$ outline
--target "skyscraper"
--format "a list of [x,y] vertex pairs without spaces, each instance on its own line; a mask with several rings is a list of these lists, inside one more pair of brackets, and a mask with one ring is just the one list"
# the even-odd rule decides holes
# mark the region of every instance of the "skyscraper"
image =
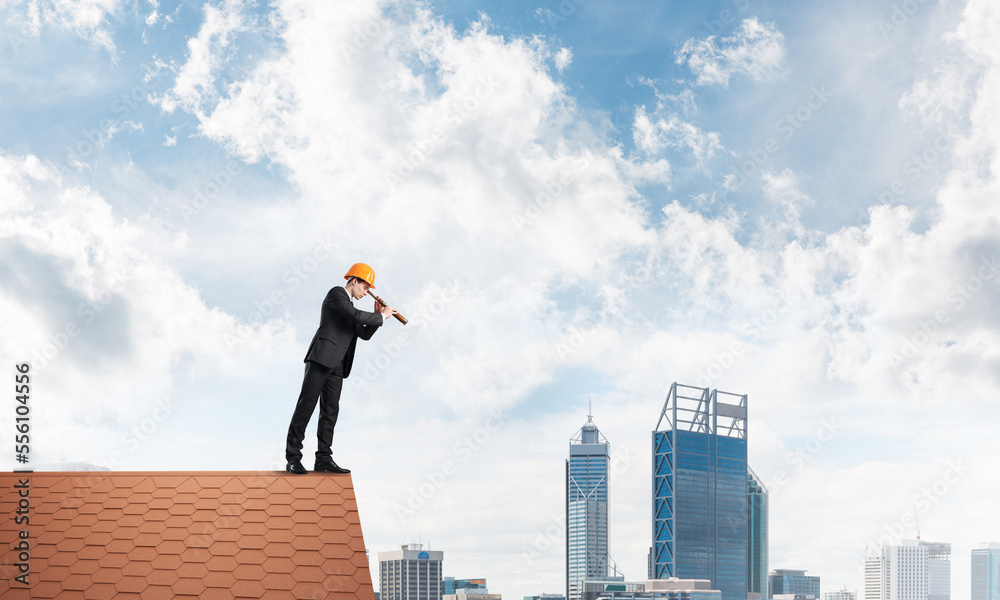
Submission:
[[759,594],[758,598],[769,599],[768,590],[768,493],[766,488],[753,471],[748,466],[747,477],[748,562],[748,594]]
[[442,600],[442,574],[443,552],[424,550],[422,544],[413,543],[400,546],[400,550],[377,553],[380,569],[380,600]]
[[950,543],[941,543],[920,541],[920,545],[927,547],[928,557],[928,600],[950,600],[950,557],[951,547]]
[[566,575],[568,600],[579,600],[582,596],[582,580],[605,578],[608,574],[608,479],[610,459],[610,446],[593,422],[589,413],[587,422],[570,441],[569,458],[566,462],[566,503],[567,525],[566,531],[567,559]]
[[971,600],[1000,600],[1000,543],[984,543],[978,548],[972,550],[971,565]]
[[928,573],[928,547],[917,540],[904,540],[898,545],[884,545],[867,548],[865,560],[865,600],[928,600],[930,585]]
[[722,600],[746,600],[748,588],[748,541],[747,396],[673,383],[669,391],[653,436],[653,550],[651,560],[653,578],[708,579],[721,593]]

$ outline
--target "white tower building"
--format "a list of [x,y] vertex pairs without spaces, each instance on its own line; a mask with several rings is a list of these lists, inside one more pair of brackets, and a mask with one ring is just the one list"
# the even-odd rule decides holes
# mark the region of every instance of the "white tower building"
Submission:
[[434,551],[424,550],[423,545],[418,543],[413,543],[400,546],[400,550],[378,553],[380,572],[380,600],[442,600],[442,573],[443,551]]
[[578,600],[582,599],[582,582],[586,580],[605,579],[608,575],[609,568],[608,543],[608,481],[610,461],[610,445],[593,422],[590,414],[588,421],[570,441],[569,458],[566,463],[567,561],[567,600]]
[[865,600],[950,600],[950,544],[929,542],[918,540],[904,540],[898,545],[883,545],[868,549],[865,559]]

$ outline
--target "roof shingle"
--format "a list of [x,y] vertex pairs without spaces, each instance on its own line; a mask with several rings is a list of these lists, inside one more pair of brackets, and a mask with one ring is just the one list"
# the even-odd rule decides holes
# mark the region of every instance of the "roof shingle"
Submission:
[[[0,595],[5,599],[36,598],[105,600],[115,597],[169,598],[188,595],[206,598],[318,598],[375,600],[351,476],[294,475],[278,472],[47,472],[43,473],[0,473],[0,524],[1,572]],[[19,554],[15,547],[23,530],[29,532],[28,586],[17,581]],[[29,523],[16,523],[20,489],[14,486],[28,480]]]

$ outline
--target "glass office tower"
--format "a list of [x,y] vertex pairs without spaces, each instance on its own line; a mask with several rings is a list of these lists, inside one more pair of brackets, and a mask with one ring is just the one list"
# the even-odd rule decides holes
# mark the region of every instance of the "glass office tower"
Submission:
[[971,600],[1000,600],[1000,543],[990,542],[992,543],[982,543],[980,547],[972,550],[971,563]]
[[722,600],[746,600],[748,588],[747,396],[673,383],[671,387],[653,435],[653,551],[651,559],[653,578],[709,579],[722,594]]
[[950,580],[951,566],[950,562],[951,544],[921,541],[921,545],[926,546],[928,553],[928,600],[950,600]]
[[587,422],[570,441],[569,458],[566,463],[567,561],[567,600],[580,600],[582,596],[582,581],[590,579],[602,579],[608,576],[608,480],[610,460],[610,448],[608,442],[593,423],[592,416],[588,414]]
[[748,594],[758,594],[761,599],[769,599],[768,584],[768,492],[763,483],[748,466],[747,489],[748,550]]

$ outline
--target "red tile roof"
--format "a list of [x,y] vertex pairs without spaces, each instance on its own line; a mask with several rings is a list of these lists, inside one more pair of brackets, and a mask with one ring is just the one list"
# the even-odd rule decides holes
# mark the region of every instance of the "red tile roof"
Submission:
[[[133,598],[151,599],[187,597],[209,599],[259,598],[266,599],[349,599],[375,600],[352,481],[349,475],[291,475],[279,472],[73,472],[0,473],[0,596],[5,600],[24,598],[90,599]],[[27,569],[27,586],[16,579]],[[20,535],[27,535],[26,551]]]

